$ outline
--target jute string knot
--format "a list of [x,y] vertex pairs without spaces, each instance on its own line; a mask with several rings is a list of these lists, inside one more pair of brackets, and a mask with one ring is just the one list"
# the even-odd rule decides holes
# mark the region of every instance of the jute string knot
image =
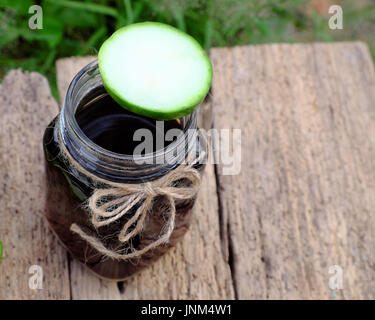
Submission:
[[64,144],[60,143],[60,149],[63,157],[67,158],[71,166],[94,181],[100,182],[105,186],[95,189],[87,201],[87,207],[90,213],[92,225],[96,228],[114,223],[127,214],[132,214],[123,226],[121,226],[118,236],[118,240],[122,243],[127,243],[142,231],[148,214],[152,208],[154,199],[159,196],[164,196],[167,200],[166,211],[163,213],[168,217],[162,229],[164,232],[161,236],[143,248],[138,250],[133,249],[129,252],[125,253],[110,249],[105,246],[99,238],[90,235],[83,231],[76,223],[72,223],[70,230],[77,234],[99,252],[105,256],[118,260],[125,260],[139,257],[151,250],[159,246],[168,242],[174,229],[176,215],[175,200],[184,200],[191,199],[197,194],[200,184],[201,178],[199,173],[193,166],[201,160],[205,155],[203,152],[194,161],[190,161],[191,152],[189,156],[186,164],[182,164],[162,177],[156,180],[139,184],[127,184],[108,181],[95,176],[80,165],[69,153]]

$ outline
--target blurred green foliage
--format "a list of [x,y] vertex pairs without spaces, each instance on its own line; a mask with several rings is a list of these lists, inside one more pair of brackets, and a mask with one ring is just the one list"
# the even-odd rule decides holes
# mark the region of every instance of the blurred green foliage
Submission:
[[[191,34],[207,49],[213,46],[231,46],[252,43],[326,41],[360,39],[369,43],[373,54],[375,50],[375,0],[348,1],[348,0],[334,1],[343,7],[344,17],[344,30],[329,30],[328,25],[328,6],[333,3],[327,0],[174,0],[43,0],[39,1],[25,0],[0,0],[0,80],[9,69],[21,67],[25,70],[35,70],[47,76],[51,84],[53,95],[57,96],[55,76],[55,60],[62,57],[96,54],[102,43],[114,30],[131,23],[142,21],[159,21],[173,25]],[[29,30],[28,21],[31,16],[28,12],[30,5],[39,4],[43,10],[43,30]]]

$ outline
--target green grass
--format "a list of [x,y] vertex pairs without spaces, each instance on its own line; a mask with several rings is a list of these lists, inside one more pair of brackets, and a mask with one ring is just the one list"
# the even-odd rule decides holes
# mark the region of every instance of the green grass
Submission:
[[[142,21],[159,21],[173,25],[191,34],[207,49],[213,46],[231,46],[253,43],[329,41],[361,39],[370,45],[371,52],[375,56],[375,0],[338,0],[332,2],[328,0],[179,0],[85,0],[78,1],[66,0],[43,0],[39,1],[23,0],[0,0],[0,79],[12,68],[37,71],[47,76],[50,82],[53,94],[57,97],[55,74],[55,61],[59,58],[69,56],[78,56],[97,53],[103,41],[115,30],[127,24]],[[344,15],[344,30],[329,30],[328,25],[328,6],[333,3],[342,5]],[[29,30],[28,25],[28,8],[34,4],[40,4],[43,9],[43,30]]]

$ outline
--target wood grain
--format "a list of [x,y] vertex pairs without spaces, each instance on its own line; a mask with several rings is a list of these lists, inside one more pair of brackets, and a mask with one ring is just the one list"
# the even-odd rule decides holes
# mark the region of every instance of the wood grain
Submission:
[[[228,255],[231,260],[236,294],[239,299],[333,299],[375,299],[375,128],[374,124],[375,78],[373,64],[366,45],[356,41],[355,43],[270,45],[214,49],[210,53],[214,66],[214,75],[212,102],[214,106],[214,127],[219,128],[240,128],[242,133],[241,173],[237,175],[224,175],[225,164],[221,162],[217,166],[222,216],[223,236],[227,237]],[[329,266],[339,265],[343,272],[343,290],[329,289]]]
[[[70,289],[67,256],[65,250],[57,243],[57,239],[51,234],[43,214],[46,197],[46,190],[44,160],[42,145],[42,135],[47,125],[57,114],[57,105],[51,94],[47,79],[37,73],[24,73],[17,70],[9,72],[0,86],[0,202],[0,237],[4,247],[4,254],[0,267],[0,300],[7,299],[70,299]],[[30,289],[29,280],[34,275],[29,273],[29,268],[34,265],[41,266],[43,273],[43,289]]]
[[[118,284],[100,280],[75,261],[71,261],[71,271],[72,295],[73,299],[99,299],[103,298],[126,299],[234,299],[233,287],[229,265],[224,259],[221,249],[221,243],[219,227],[218,204],[216,190],[216,182],[213,165],[207,166],[200,192],[193,214],[194,218],[191,226],[183,241],[174,248],[151,267],[126,281]],[[68,58],[57,61],[57,76],[60,102],[61,104],[71,80],[80,69],[92,61],[96,57],[85,57],[81,58]],[[208,105],[203,105],[199,122],[204,126],[211,126],[210,116],[211,112]]]
[[[241,140],[234,141],[233,146],[242,146],[233,156],[241,163],[240,173],[228,176],[229,165],[221,157],[220,148],[224,135],[215,144],[216,167],[208,165],[190,229],[184,240],[150,268],[122,283],[109,282],[98,279],[74,260],[69,261],[65,251],[48,229],[43,214],[45,195],[45,178],[41,140],[45,126],[57,114],[57,106],[50,94],[46,79],[37,74],[14,71],[7,75],[0,87],[0,183],[3,191],[0,195],[0,238],[4,244],[4,256],[0,266],[0,299],[51,299],[233,299],[375,299],[375,111],[375,72],[367,46],[360,42],[322,44],[282,44],[212,49],[210,54],[214,65],[214,78],[211,95],[202,107],[201,127],[211,127],[211,106],[215,128],[241,129]],[[61,59],[57,63],[57,76],[60,99],[64,97],[68,86],[75,73],[95,57]],[[44,273],[44,290],[30,290],[28,268],[34,264],[42,266]],[[329,289],[329,267],[339,265],[343,272],[343,290]]]

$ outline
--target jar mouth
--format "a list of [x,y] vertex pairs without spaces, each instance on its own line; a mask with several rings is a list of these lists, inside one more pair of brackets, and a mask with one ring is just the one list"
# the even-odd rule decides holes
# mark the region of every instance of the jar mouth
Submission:
[[[100,146],[90,139],[83,131],[79,125],[76,118],[76,112],[82,101],[90,92],[103,86],[102,80],[99,72],[98,61],[96,60],[87,65],[76,74],[70,84],[60,112],[59,121],[60,134],[62,141],[67,148],[71,155],[89,170],[96,173],[111,177],[124,177],[128,178],[133,176],[135,180],[142,170],[141,178],[148,174],[152,174],[152,172],[170,170],[172,162],[175,166],[184,161],[187,155],[194,146],[194,142],[197,136],[196,128],[197,120],[197,113],[199,106],[190,114],[180,119],[182,126],[180,135],[167,145],[150,153],[146,153],[142,155],[136,154],[127,154],[117,153],[106,149]],[[147,173],[144,172],[146,168]]]
[[[195,128],[196,124],[196,118],[197,108],[190,114],[180,119],[184,125],[182,129],[182,134],[167,146],[166,146],[151,153],[146,153],[143,155],[136,155],[117,153],[106,149],[95,143],[89,138],[86,135],[82,130],[77,122],[75,114],[82,98],[90,91],[79,93],[82,96],[78,97],[74,92],[77,86],[79,86],[80,81],[84,75],[97,68],[98,62],[96,59],[79,71],[73,79],[68,89],[65,101],[63,106],[66,110],[67,115],[66,120],[79,138],[89,147],[94,150],[99,154],[108,157],[126,161],[146,161],[164,156],[169,150],[177,148],[184,143],[184,139],[181,139],[187,131],[189,129]],[[99,75],[100,79],[101,80],[100,73]]]

